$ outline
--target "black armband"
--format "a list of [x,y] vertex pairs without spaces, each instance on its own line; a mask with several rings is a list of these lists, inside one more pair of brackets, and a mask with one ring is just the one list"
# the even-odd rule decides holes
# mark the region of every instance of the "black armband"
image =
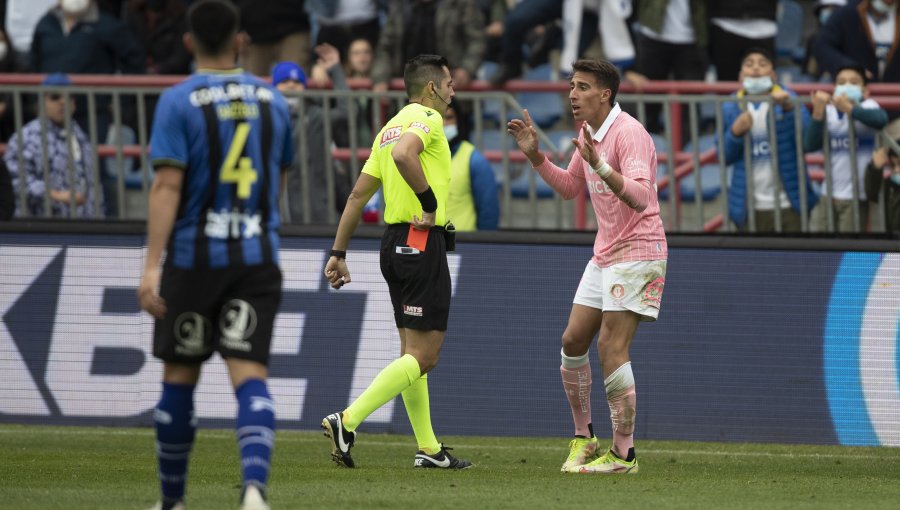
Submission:
[[346,259],[346,251],[344,250],[335,250],[333,248],[330,252],[330,257],[336,257],[342,259]]
[[438,206],[436,198],[430,186],[426,190],[421,193],[415,193],[421,205],[424,212],[431,213],[435,212]]

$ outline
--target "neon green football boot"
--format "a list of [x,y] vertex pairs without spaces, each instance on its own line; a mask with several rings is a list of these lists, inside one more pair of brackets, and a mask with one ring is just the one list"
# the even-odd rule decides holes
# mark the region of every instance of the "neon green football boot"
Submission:
[[599,442],[597,438],[593,437],[589,439],[577,437],[571,440],[569,444],[570,451],[568,457],[561,468],[562,472],[578,473],[580,468],[596,457],[599,446]]
[[626,460],[621,458],[613,452],[611,447],[605,454],[593,461],[580,467],[579,472],[585,474],[636,474],[640,471],[633,447],[626,456],[632,460]]

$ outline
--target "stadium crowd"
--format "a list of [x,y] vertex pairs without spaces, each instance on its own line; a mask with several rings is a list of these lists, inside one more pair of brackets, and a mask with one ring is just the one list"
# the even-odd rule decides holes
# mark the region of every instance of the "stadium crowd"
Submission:
[[[240,62],[250,73],[269,78],[278,63],[293,62],[304,72],[304,88],[338,88],[348,77],[378,93],[389,89],[392,81],[402,77],[403,63],[419,53],[446,55],[457,90],[502,88],[513,78],[568,79],[571,63],[581,56],[602,56],[614,63],[622,74],[625,91],[639,93],[655,80],[741,81],[742,59],[752,49],[760,49],[772,62],[774,84],[789,92],[789,82],[821,82],[831,88],[841,69],[860,68],[864,84],[900,80],[900,56],[893,50],[900,41],[896,0],[312,0],[249,1],[233,0],[241,11],[244,34]],[[186,26],[185,13],[192,0],[8,0],[0,3],[3,16],[0,37],[0,73],[186,75],[194,69],[194,61],[182,42]],[[100,143],[114,141],[111,97],[98,94],[93,111]],[[372,124],[372,101],[359,99],[355,144],[362,147],[378,127]],[[346,163],[336,161],[332,220],[342,206],[350,185]],[[9,143],[16,130],[10,95],[0,95],[0,142]],[[114,172],[102,172],[106,216],[116,216]],[[335,146],[350,147],[349,125],[345,110],[334,108],[343,118],[334,119]],[[74,94],[73,120],[86,132],[90,113],[85,96]],[[647,103],[647,130],[659,134],[664,128],[659,104]],[[122,123],[137,132],[136,103],[123,102]],[[888,111],[887,132],[895,138],[900,135],[899,112]],[[25,101],[24,123],[39,115],[39,100]],[[11,183],[18,190],[18,169],[2,168],[0,173],[11,172]],[[897,193],[885,170],[884,193]],[[869,149],[858,171],[862,175],[873,154]],[[837,95],[819,101],[836,107]],[[152,112],[156,98],[147,98],[147,112]],[[474,197],[485,196],[483,189],[471,192]],[[866,201],[864,186],[856,198]],[[29,215],[20,203],[17,214]],[[63,214],[63,207],[55,207],[52,214]],[[537,69],[550,69],[546,74],[531,73]],[[736,88],[746,92],[743,81]],[[572,117],[559,112],[566,122]]]

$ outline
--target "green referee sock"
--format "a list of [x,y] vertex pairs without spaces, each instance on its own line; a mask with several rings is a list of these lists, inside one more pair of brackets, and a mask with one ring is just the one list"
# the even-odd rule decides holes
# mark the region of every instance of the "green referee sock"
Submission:
[[433,431],[430,416],[430,408],[427,378],[427,373],[412,383],[409,387],[402,392],[403,401],[420,450],[430,455],[440,452],[440,445]]
[[411,354],[406,354],[392,362],[381,371],[367,388],[343,413],[343,427],[349,431],[354,431],[365,418],[406,389],[421,376],[419,362]]

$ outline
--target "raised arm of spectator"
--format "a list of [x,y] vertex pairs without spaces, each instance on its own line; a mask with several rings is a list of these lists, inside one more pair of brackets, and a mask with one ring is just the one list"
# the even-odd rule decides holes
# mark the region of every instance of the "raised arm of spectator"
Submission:
[[726,165],[731,165],[743,158],[744,150],[744,138],[743,134],[738,135],[734,133],[733,128],[738,118],[748,112],[742,111],[737,103],[725,103],[723,106],[723,131],[725,154],[725,161]]
[[809,126],[804,131],[803,146],[804,152],[815,152],[821,150],[823,145],[824,128],[827,104],[831,101],[831,96],[827,92],[821,91],[816,91],[812,96],[812,105],[813,109]]

